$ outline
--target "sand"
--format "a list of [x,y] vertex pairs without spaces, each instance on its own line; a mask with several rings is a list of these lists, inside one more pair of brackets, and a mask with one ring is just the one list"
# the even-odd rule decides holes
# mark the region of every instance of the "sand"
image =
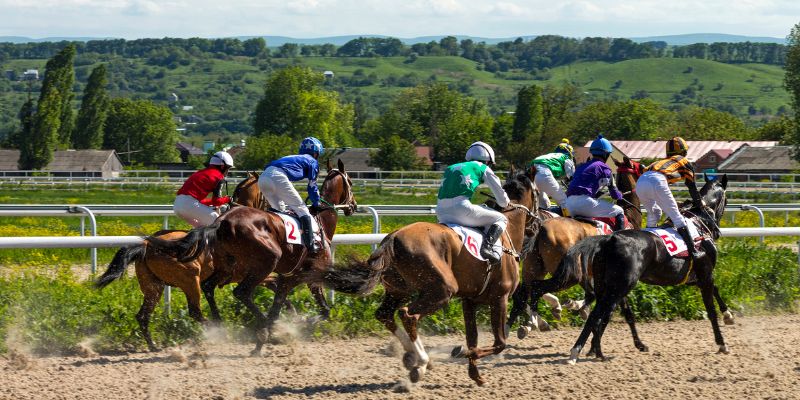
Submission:
[[[81,357],[36,357],[14,352],[0,358],[0,399],[253,399],[316,398],[335,399],[436,398],[479,399],[681,399],[685,398],[732,399],[800,399],[800,315],[739,317],[735,325],[722,328],[732,354],[717,354],[709,321],[689,321],[640,323],[640,335],[651,351],[642,354],[634,348],[626,324],[614,321],[605,334],[604,351],[611,359],[604,362],[583,358],[574,366],[565,364],[569,349],[578,335],[577,327],[542,333],[535,333],[521,341],[512,336],[509,348],[502,354],[481,360],[479,365],[487,384],[479,388],[468,378],[465,362],[448,357],[452,346],[463,343],[461,335],[423,337],[434,364],[419,384],[410,384],[400,359],[399,347],[391,337],[368,337],[345,340],[294,341],[288,344],[266,346],[262,357],[248,357],[250,345],[213,341],[150,353],[135,353],[119,355],[98,355],[88,351]],[[481,331],[481,344],[491,344],[491,336]]]

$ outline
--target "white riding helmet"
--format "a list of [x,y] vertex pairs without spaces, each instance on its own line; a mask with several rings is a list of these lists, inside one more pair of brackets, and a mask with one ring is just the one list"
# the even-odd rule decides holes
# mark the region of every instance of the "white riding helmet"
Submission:
[[495,155],[493,150],[491,146],[483,142],[479,141],[470,145],[465,157],[467,161],[481,161],[485,163],[495,163]]
[[232,168],[234,167],[233,160],[232,156],[228,153],[224,151],[219,151],[212,156],[209,161],[209,165],[226,165]]

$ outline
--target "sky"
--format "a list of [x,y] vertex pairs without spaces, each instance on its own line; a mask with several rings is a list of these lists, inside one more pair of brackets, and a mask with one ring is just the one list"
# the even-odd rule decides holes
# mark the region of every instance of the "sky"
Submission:
[[628,0],[622,1],[600,0],[511,0],[489,1],[467,0],[175,0],[0,0],[0,36],[25,36],[35,38],[62,36],[120,37],[129,39],[148,37],[221,37],[271,35],[301,38],[364,34],[374,34],[404,37],[453,34],[486,37],[508,37],[528,35],[553,34],[575,37],[593,36],[632,37],[693,33],[723,33],[754,36],[785,37],[800,20],[800,0]]

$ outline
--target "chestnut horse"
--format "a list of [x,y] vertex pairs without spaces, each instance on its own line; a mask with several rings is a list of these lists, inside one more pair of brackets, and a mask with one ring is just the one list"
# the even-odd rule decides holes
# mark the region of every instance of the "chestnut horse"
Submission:
[[[585,237],[597,235],[597,231],[594,225],[571,218],[560,217],[545,220],[537,236],[526,240],[526,247],[531,246],[525,252],[531,255],[523,260],[522,283],[513,295],[514,303],[508,320],[509,328],[525,310],[526,306],[529,306],[532,328],[530,324],[521,326],[518,331],[519,339],[524,338],[531,329],[549,330],[551,326],[543,319],[538,317],[538,306],[539,296],[543,296],[551,308],[554,319],[561,319],[561,307],[557,297],[549,293],[540,293],[535,297],[531,296],[532,285],[555,272],[561,260],[570,248]],[[632,161],[626,155],[622,162],[614,160],[617,167],[617,186],[623,193],[623,199],[617,202],[623,208],[627,220],[633,228],[639,229],[641,225],[642,215],[638,196],[635,192],[636,181],[644,169],[640,163]],[[584,301],[574,302],[580,305],[576,308],[585,316],[589,316],[586,303],[591,303],[593,296],[588,279],[584,287],[587,297]],[[556,292],[566,288],[549,288]]]
[[[237,207],[220,217],[211,225],[191,230],[184,238],[172,241],[154,237],[146,237],[151,246],[184,262],[195,260],[209,250],[215,260],[213,272],[203,284],[204,289],[239,282],[233,292],[234,296],[246,306],[256,318],[256,346],[251,354],[258,355],[268,338],[262,330],[270,332],[290,291],[301,282],[301,275],[312,269],[325,270],[331,262],[329,248],[338,218],[335,205],[344,205],[344,215],[350,215],[358,208],[352,192],[352,183],[342,163],[339,159],[338,168],[330,170],[322,186],[321,194],[323,206],[314,212],[325,238],[324,248],[318,255],[310,256],[303,244],[290,244],[286,242],[286,228],[282,219],[275,213],[247,207]],[[273,272],[277,273],[275,297],[267,316],[263,315],[260,309],[253,301],[253,295],[256,288]],[[213,296],[213,290],[206,292],[206,296]]]
[[[453,296],[461,298],[466,331],[467,351],[460,346],[453,350],[453,355],[466,357],[469,361],[468,374],[479,386],[485,382],[477,369],[477,360],[486,356],[499,353],[505,349],[505,321],[508,298],[518,283],[518,257],[517,250],[521,248],[526,229],[535,229],[537,201],[532,181],[525,174],[511,175],[503,187],[513,202],[502,212],[509,220],[507,229],[501,237],[504,250],[500,263],[491,265],[472,256],[465,248],[459,235],[445,225],[425,222],[417,222],[390,233],[367,261],[359,262],[346,269],[338,269],[310,275],[307,279],[313,282],[321,282],[337,291],[354,294],[364,294],[372,291],[379,281],[383,283],[385,295],[374,316],[399,339],[405,350],[403,361],[412,382],[419,381],[429,366],[430,359],[421,341],[417,326],[420,319],[433,313],[448,303]],[[478,347],[478,333],[476,319],[476,306],[489,304],[494,342],[490,347]],[[400,329],[394,321],[397,311],[404,329]]]
[[[182,262],[173,257],[160,251],[148,251],[149,240],[145,240],[140,244],[121,248],[115,255],[106,271],[95,283],[96,288],[103,288],[123,275],[127,266],[134,262],[137,279],[144,298],[136,318],[150,351],[157,351],[158,348],[153,341],[149,329],[150,318],[160,299],[166,285],[180,288],[186,296],[190,316],[198,322],[202,323],[206,321],[200,309],[201,288],[209,304],[212,320],[221,321],[214,295],[216,284],[208,285],[207,281],[214,271],[212,260],[208,253],[200,253],[196,259]],[[239,183],[234,191],[233,198],[233,205],[263,209],[268,206],[257,185],[258,174],[250,171],[247,178]],[[327,318],[329,309],[321,287],[311,287],[311,291],[320,309],[320,317]],[[181,240],[187,235],[187,231],[179,230],[163,230],[150,235],[165,240]],[[333,185],[327,186],[323,183],[322,198],[334,200],[341,198],[340,194],[333,192],[338,189]],[[276,285],[268,279],[261,283],[275,291]],[[335,231],[337,219],[332,218],[332,231]],[[328,163],[329,174],[332,169]]]

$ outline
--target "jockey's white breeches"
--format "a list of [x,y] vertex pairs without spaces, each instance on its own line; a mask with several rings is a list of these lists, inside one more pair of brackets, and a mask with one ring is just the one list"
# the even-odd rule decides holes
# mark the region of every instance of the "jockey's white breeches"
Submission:
[[203,204],[192,196],[186,195],[178,195],[175,200],[173,205],[173,209],[176,215],[187,222],[195,228],[210,225],[220,214],[212,207]]
[[538,190],[538,198],[539,208],[549,208],[550,206],[549,198],[552,197],[561,208],[566,208],[565,204],[567,199],[566,192],[555,178],[550,169],[545,166],[537,165],[536,168],[536,174],[534,178],[534,182]]
[[678,228],[686,226],[686,221],[680,213],[678,206],[669,187],[666,177],[661,173],[654,171],[647,171],[637,181],[636,191],[642,204],[645,208],[647,213],[647,227],[656,227],[663,213],[666,212],[667,216],[672,220],[675,227]]
[[439,222],[444,223],[457,224],[469,227],[478,227],[485,228],[494,224],[498,225],[505,231],[508,221],[506,217],[501,213],[484,206],[480,206],[472,204],[469,199],[464,196],[447,199],[439,199],[437,203],[436,214]]
[[620,214],[624,214],[624,210],[619,206],[603,200],[596,199],[587,195],[575,195],[573,196],[569,196],[566,201],[566,206],[571,216],[596,217],[608,217],[613,218]]

